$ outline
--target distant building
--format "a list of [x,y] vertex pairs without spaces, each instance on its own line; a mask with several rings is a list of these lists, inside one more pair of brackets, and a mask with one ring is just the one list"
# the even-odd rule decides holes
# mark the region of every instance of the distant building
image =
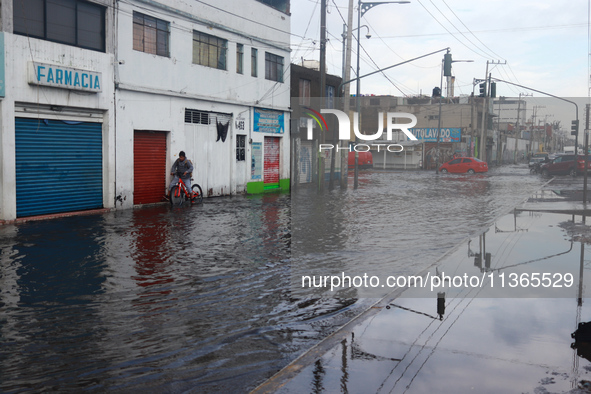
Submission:
[[[389,169],[434,169],[437,162],[441,164],[455,155],[471,155],[478,154],[479,133],[482,109],[481,101],[476,99],[473,104],[471,100],[464,104],[460,104],[460,98],[443,99],[441,110],[441,123],[439,119],[439,98],[426,96],[410,97],[376,96],[361,96],[363,134],[374,134],[378,131],[379,123],[379,113],[383,113],[384,118],[390,112],[410,113],[416,116],[417,124],[409,130],[417,137],[418,141],[411,141],[400,131],[393,133],[393,140],[404,146],[404,150],[399,153],[387,153],[382,150],[379,154],[374,146],[373,151],[374,167]],[[441,125],[441,132],[439,140],[439,161],[436,160],[437,136],[439,131]],[[382,133],[382,139],[374,142],[385,143],[386,134]],[[351,105],[354,105],[355,98],[351,97]],[[399,123],[409,122],[406,118]]]
[[[339,108],[339,95],[338,89],[342,81],[342,77],[326,74],[326,86],[325,91],[321,93],[320,82],[320,73],[313,61],[307,61],[303,64],[310,67],[291,64],[291,92],[292,100],[298,100],[293,105],[291,136],[294,147],[292,151],[292,177],[294,182],[307,183],[315,181],[318,173],[317,168],[318,148],[317,144],[320,130],[314,122],[314,140],[307,139],[307,121],[311,117],[298,111],[299,106],[311,107],[318,111],[322,108]],[[329,179],[331,161],[330,152],[325,150],[325,179]],[[332,177],[340,177],[341,171],[341,161],[339,155],[335,161],[335,170]],[[324,136],[329,144],[336,135],[336,127],[329,127],[330,132]],[[329,123],[334,119],[327,117]]]
[[[385,117],[388,112],[411,113],[417,117],[417,124],[411,130],[418,139],[417,143],[409,140],[402,132],[393,133],[394,140],[400,142],[405,148],[403,152],[391,154],[378,153],[376,147],[372,148],[375,168],[415,169],[413,168],[434,169],[437,165],[450,159],[455,155],[466,155],[481,158],[480,145],[483,114],[483,98],[467,96],[442,99],[440,120],[439,97],[420,96],[411,97],[375,96],[361,96],[362,120],[362,132],[366,134],[374,134],[378,131],[379,112]],[[500,105],[506,108],[499,113],[514,122],[503,123],[503,118],[499,128],[499,114],[496,101],[489,100],[489,105],[486,110],[485,133],[486,158],[489,163],[513,162],[516,153],[521,160],[529,151],[532,143],[528,133],[520,131],[526,126],[520,128],[519,134],[512,130],[517,118],[517,100],[508,100]],[[519,113],[522,123],[525,105],[522,101]],[[351,105],[355,106],[355,97],[351,97]],[[387,138],[384,132],[382,139]],[[439,144],[436,143],[439,133]],[[437,148],[440,152],[437,159]]]

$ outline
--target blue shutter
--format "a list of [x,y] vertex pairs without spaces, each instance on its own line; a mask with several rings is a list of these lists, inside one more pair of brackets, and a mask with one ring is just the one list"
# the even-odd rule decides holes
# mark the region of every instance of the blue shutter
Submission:
[[15,123],[16,179],[17,217],[22,217],[99,208],[103,208],[102,167],[102,124],[87,122],[73,122],[16,118]]

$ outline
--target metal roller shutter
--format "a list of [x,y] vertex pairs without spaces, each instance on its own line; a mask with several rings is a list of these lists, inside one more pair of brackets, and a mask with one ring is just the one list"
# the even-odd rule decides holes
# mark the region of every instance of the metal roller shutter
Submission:
[[142,131],[134,131],[134,204],[143,204],[161,202],[166,189],[166,132]]
[[102,165],[102,123],[97,123],[15,118],[16,183],[17,217],[22,217],[54,213],[103,208]]
[[264,183],[266,188],[273,187],[279,187],[279,173],[280,151],[280,138],[276,137],[264,137]]
[[298,171],[299,171],[299,183],[312,183],[312,145],[311,141],[302,141],[300,147]]

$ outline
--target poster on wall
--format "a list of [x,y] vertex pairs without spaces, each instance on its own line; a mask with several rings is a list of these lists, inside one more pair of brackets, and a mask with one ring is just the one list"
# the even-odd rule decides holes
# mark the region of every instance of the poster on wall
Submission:
[[262,143],[258,142],[252,142],[251,166],[251,180],[262,180]]
[[267,110],[255,108],[254,111],[254,120],[253,131],[258,132],[280,134],[284,134],[284,113],[280,111]]

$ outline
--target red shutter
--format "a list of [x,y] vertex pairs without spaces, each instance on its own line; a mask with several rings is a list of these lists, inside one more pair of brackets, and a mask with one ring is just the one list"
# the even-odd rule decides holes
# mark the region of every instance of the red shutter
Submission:
[[161,202],[166,190],[166,132],[141,131],[134,131],[134,204],[143,204]]
[[274,183],[279,184],[279,173],[280,151],[280,138],[276,137],[265,137],[264,156],[264,183],[267,184]]

